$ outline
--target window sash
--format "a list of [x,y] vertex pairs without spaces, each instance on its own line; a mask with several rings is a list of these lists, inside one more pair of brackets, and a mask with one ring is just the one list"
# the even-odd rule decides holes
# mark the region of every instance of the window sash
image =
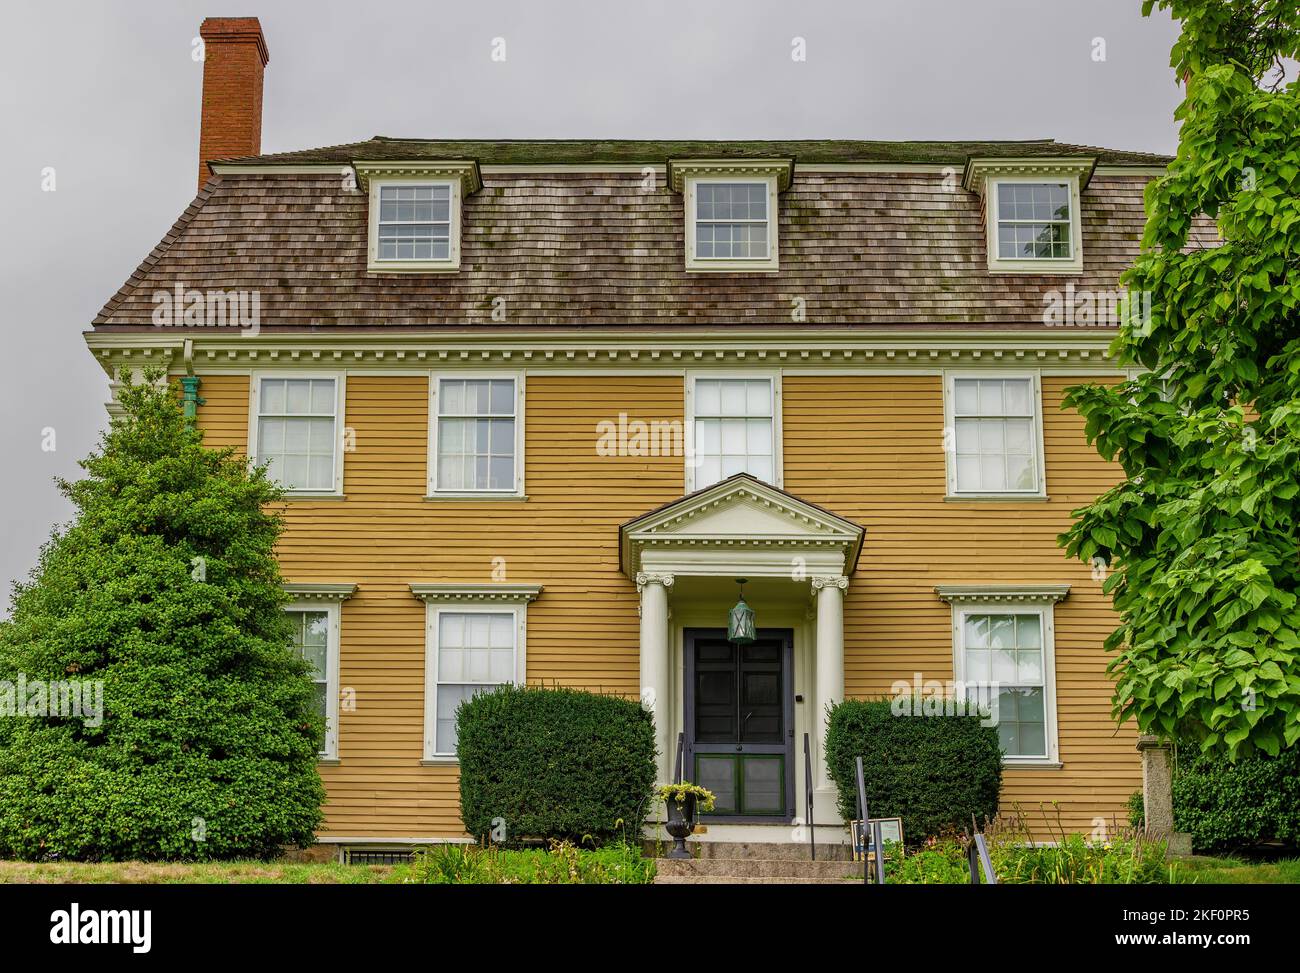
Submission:
[[[771,259],[770,222],[770,205],[767,181],[738,180],[718,181],[696,181],[694,215],[695,259],[723,261],[767,261]],[[724,202],[712,198],[704,199],[718,189],[726,189],[729,195],[737,188],[745,189],[744,209],[747,215],[743,216],[734,215],[734,206],[741,201],[729,198]],[[722,229],[745,232],[729,232],[725,240],[719,238],[716,232],[710,232],[705,240],[700,232],[701,228]],[[757,202],[762,204],[762,215],[756,217],[747,214]],[[741,246],[757,252],[742,254],[735,252]],[[714,207],[727,207],[721,216],[716,214]],[[762,228],[761,235],[749,231],[755,228]],[[717,253],[724,246],[729,252]],[[709,215],[703,215],[707,206]]]
[[[1010,760],[1045,760],[1051,757],[1053,724],[1050,715],[1052,700],[1048,677],[1048,614],[1042,609],[1011,611],[992,608],[960,611],[957,619],[962,681],[968,698],[987,697],[995,685],[998,693],[998,730],[1005,757]],[[994,647],[994,623],[1009,620],[1013,627],[1013,636],[1009,645]],[[1000,678],[996,653],[1011,654],[1016,670],[1013,679]],[[1019,719],[1021,700],[1037,698],[1037,719]],[[1037,677],[1020,672],[1022,656],[1036,656]],[[977,620],[985,620],[987,628],[984,639],[972,639],[970,625]],[[1029,727],[1030,739],[1041,737],[1042,747],[1026,748],[1020,745],[1025,737],[1025,727]],[[1034,625],[1024,627],[1033,637],[1021,642],[1022,619],[1034,619]],[[1017,691],[1031,691],[1028,696]]]
[[[1034,494],[1040,492],[1042,475],[1039,466],[1038,418],[1040,406],[1036,382],[1030,376],[954,376],[950,386],[952,429],[952,488],[954,493],[995,494]],[[997,408],[985,407],[986,390],[990,386],[998,386]],[[1018,409],[1007,390],[1017,388],[1014,398],[1024,403]],[[973,386],[974,407],[963,403]],[[1001,444],[985,446],[985,435]],[[1023,443],[1023,448],[1013,448],[1017,440]]]
[[[770,378],[698,378],[694,380],[692,436],[693,440],[694,488],[698,489],[741,472],[747,472],[767,482],[776,482],[775,381]],[[740,389],[740,402],[734,401],[737,385]],[[763,390],[759,398],[752,393],[761,385]]]
[[[316,378],[260,377],[258,385],[258,401],[256,443],[257,462],[267,464],[270,477],[290,492],[333,492],[336,487],[338,445],[338,381],[334,378]],[[306,385],[307,408],[291,409],[290,391]]]
[[[312,681],[317,688],[316,705],[325,722],[325,730],[318,752],[319,756],[330,756],[333,752],[337,729],[335,725],[336,715],[333,711],[332,698],[337,699],[337,691],[331,697],[331,690],[335,677],[334,657],[336,652],[334,623],[331,612],[325,608],[300,606],[290,606],[285,609],[287,615],[295,616],[292,646],[296,653],[313,666]],[[316,616],[324,630],[322,640],[308,639],[310,620]],[[319,650],[319,667],[308,651],[314,649]]]
[[[435,652],[432,661],[432,755],[442,757],[455,757],[455,714],[460,702],[478,692],[484,692],[517,682],[519,642],[519,621],[516,611],[486,610],[438,609],[433,622]],[[464,655],[471,652],[488,652],[487,678],[473,678],[473,663]],[[451,653],[458,653],[459,671],[444,678],[444,668]],[[476,620],[482,620],[487,639],[484,644],[474,630]],[[450,695],[441,691],[455,689],[456,706],[450,706],[443,701]],[[494,668],[493,664],[508,650],[508,666]],[[507,630],[509,634],[508,646],[501,637]],[[456,623],[460,624],[460,632],[452,632]]]
[[[376,217],[377,257],[383,261],[438,261],[451,259],[451,229],[454,207],[452,186],[445,183],[416,183],[380,186],[377,197],[378,213]],[[391,206],[395,209],[403,205],[428,207],[428,218],[413,215],[412,218],[384,217],[385,208]],[[407,197],[401,195],[405,192],[417,193],[428,190],[428,198]],[[439,209],[445,209],[446,219],[435,215]],[[410,248],[411,252],[405,255],[400,252],[404,248]],[[427,248],[427,252],[416,252],[416,248]]]
[[[1070,183],[1052,182],[999,181],[995,184],[997,193],[996,244],[998,260],[1024,260],[1033,261],[1072,260],[1074,256],[1073,203]],[[1053,211],[1051,216],[1037,217],[1003,216],[1005,194],[1013,196],[1016,189],[1046,188],[1064,191],[1065,216]],[[1063,228],[1063,240],[1059,241],[1055,238],[1045,241],[1036,240],[1040,233],[1031,242],[1045,243],[1051,248],[1063,241],[1066,252],[1062,254],[1048,254],[1026,253],[1019,249],[1021,243],[1013,234],[1012,251],[1006,253],[1001,229],[1003,227],[1037,227],[1045,229],[1055,227]],[[1014,199],[1012,206],[1026,205],[1031,209],[1038,204],[1034,201]]]
[[[519,479],[519,450],[518,383],[514,377],[493,376],[464,378],[440,377],[437,381],[436,448],[434,458],[434,492],[511,493],[517,491]],[[487,385],[487,411],[469,408],[469,389]],[[449,391],[460,385],[462,408],[448,408]],[[510,390],[504,398],[509,410],[499,409],[495,386],[508,385]],[[504,469],[505,460],[509,463],[508,476]]]

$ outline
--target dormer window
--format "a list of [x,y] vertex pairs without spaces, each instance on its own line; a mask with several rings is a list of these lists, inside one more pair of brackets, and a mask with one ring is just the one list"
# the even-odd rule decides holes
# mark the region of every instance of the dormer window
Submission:
[[451,218],[454,184],[450,182],[380,184],[378,188],[379,215],[378,220],[378,261],[449,261],[451,256]]
[[990,273],[1076,274],[1082,271],[1082,244],[1080,214],[1080,188],[1092,170],[1092,160],[972,160],[967,166],[966,187],[981,193],[988,238],[988,265]]
[[668,167],[670,188],[682,193],[684,200],[686,253],[685,269],[692,272],[772,272],[778,270],[778,193],[789,186],[791,171],[790,161],[674,161]]
[[476,164],[471,162],[429,164],[423,163],[359,163],[355,167],[358,178],[368,191],[368,218],[367,269],[373,273],[429,273],[458,271],[460,264],[461,203],[464,196],[480,188],[481,183]]

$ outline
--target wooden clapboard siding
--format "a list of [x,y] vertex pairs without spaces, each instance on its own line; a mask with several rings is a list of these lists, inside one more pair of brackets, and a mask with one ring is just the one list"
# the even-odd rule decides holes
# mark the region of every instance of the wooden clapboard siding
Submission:
[[[425,501],[428,430],[428,379],[422,376],[348,376],[345,420],[355,447],[345,455],[344,500],[285,502],[286,529],[277,550],[287,580],[355,582],[359,589],[342,609],[340,686],[355,693],[356,711],[340,713],[339,765],[320,768],[329,794],[323,836],[364,837],[460,836],[455,767],[421,765],[424,719],[425,607],[409,592],[409,582],[492,582],[495,558],[504,558],[506,581],[543,584],[545,593],[528,608],[527,679],[637,696],[639,688],[637,599],[634,585],[618,571],[617,525],[682,493],[681,457],[602,457],[596,453],[597,424],[622,412],[646,420],[682,420],[681,378],[635,376],[575,378],[529,376],[526,385],[525,501]],[[247,436],[248,378],[215,375],[203,377],[201,419],[210,445],[244,445]]]
[[1064,826],[1090,832],[1097,818],[1125,820],[1124,802],[1142,783],[1133,727],[1117,730],[1110,716],[1111,683],[1104,671],[1109,658],[1101,646],[1116,621],[1089,568],[1065,557],[1055,539],[1070,523],[1070,511],[1110,487],[1120,475],[1118,468],[1101,460],[1084,439],[1081,418],[1060,408],[1064,388],[1081,380],[1044,376],[1042,382],[1048,501],[946,501],[942,383],[940,376],[785,376],[784,381],[784,471],[787,490],[860,522],[867,530],[862,556],[848,589],[845,607],[846,694],[854,698],[888,694],[892,682],[921,673],[923,679],[948,680],[954,675],[950,607],[935,595],[933,586],[944,583],[1070,583],[1071,595],[1055,607],[1057,704],[1061,769],[1008,769],[1004,777],[1002,808],[1023,807],[1036,831],[1044,831],[1040,804],[1059,802]]
[[[528,679],[635,695],[639,684],[635,587],[618,570],[617,525],[682,493],[681,457],[605,457],[596,455],[597,424],[625,412],[635,420],[681,420],[682,378],[629,374],[619,377],[529,376],[526,385],[526,501],[426,501],[427,377],[349,375],[345,418],[355,448],[345,456],[345,500],[285,502],[286,529],[278,550],[287,580],[356,582],[359,591],[343,606],[340,684],[355,693],[356,710],[340,714],[340,765],[321,768],[329,794],[324,835],[368,837],[452,836],[461,834],[454,767],[421,767],[424,706],[424,606],[408,592],[411,581],[493,581],[494,558],[504,558],[508,581],[544,584],[544,595],[528,608]],[[785,486],[793,493],[861,522],[869,533],[846,600],[846,692],[857,697],[885,694],[897,679],[952,677],[951,609],[933,594],[936,584],[958,582],[1069,582],[1072,594],[1056,608],[1056,671],[1061,770],[1008,770],[1002,805],[1030,809],[1040,832],[1039,804],[1059,800],[1066,828],[1091,830],[1095,818],[1123,817],[1123,801],[1141,784],[1134,732],[1112,724],[1102,642],[1115,620],[1088,569],[1063,557],[1055,538],[1070,522],[1069,511],[1109,487],[1119,474],[1085,443],[1078,415],[1060,411],[1062,390],[1077,379],[1042,379],[1048,502],[945,502],[942,384],[939,376],[789,376],[784,377]],[[244,447],[248,428],[248,378],[221,374],[203,377],[201,419],[210,444]]]

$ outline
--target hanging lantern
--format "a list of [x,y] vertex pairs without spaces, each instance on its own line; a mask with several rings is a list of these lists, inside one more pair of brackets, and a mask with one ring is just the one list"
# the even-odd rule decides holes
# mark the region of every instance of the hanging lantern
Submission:
[[745,601],[743,595],[743,586],[747,579],[736,579],[741,588],[739,600],[729,613],[728,636],[729,641],[738,645],[745,645],[753,643],[756,639],[755,624],[755,614]]

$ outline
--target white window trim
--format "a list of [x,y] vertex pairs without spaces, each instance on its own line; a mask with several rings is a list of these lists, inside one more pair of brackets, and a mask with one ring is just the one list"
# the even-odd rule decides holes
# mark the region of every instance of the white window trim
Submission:
[[[686,174],[683,196],[685,210],[685,270],[693,272],[776,272],[779,268],[778,226],[779,210],[778,174],[756,175],[739,171],[733,174],[709,175]],[[696,186],[705,183],[764,184],[767,188],[768,257],[764,258],[702,258],[696,256]]]
[[[461,237],[461,205],[462,183],[460,178],[435,178],[412,175],[408,176],[370,177],[369,182],[367,265],[368,272],[403,273],[457,272],[460,267]],[[380,208],[379,203],[381,187],[404,186],[449,186],[449,256],[446,260],[379,259],[378,236]]]
[[411,584],[411,591],[426,603],[426,641],[423,764],[459,764],[458,756],[453,753],[436,752],[439,618],[443,612],[460,613],[511,613],[515,620],[515,685],[526,684],[527,604],[541,593],[541,586],[504,584],[494,585],[429,585]]
[[[1037,370],[986,369],[944,370],[944,448],[946,468],[946,500],[986,500],[1047,499],[1044,450],[1041,373]],[[1033,463],[1036,479],[1036,488],[1031,490],[981,491],[958,491],[957,480],[955,407],[955,379],[1031,379],[1031,396],[1034,406],[1031,443],[1034,452]]]
[[[525,461],[525,419],[526,387],[525,374],[522,370],[510,371],[466,370],[436,371],[429,374],[428,403],[429,429],[426,486],[426,499],[525,499],[524,465]],[[437,486],[437,439],[439,423],[437,395],[441,379],[509,379],[515,382],[515,455],[514,484],[510,489],[454,490],[440,490]]]
[[[954,671],[954,682],[965,682],[964,643],[965,617],[972,614],[1035,614],[1040,616],[1043,646],[1044,730],[1047,755],[1042,757],[1003,755],[1003,765],[1007,767],[1060,767],[1055,674],[1054,617],[1054,597],[1039,595],[1027,588],[1021,597],[1013,588],[982,600],[977,597],[952,596],[952,636]],[[1009,603],[1008,595],[1018,600]]]
[[[1079,274],[1083,269],[1083,243],[1081,229],[1080,182],[1078,174],[1063,173],[1058,175],[1043,174],[1035,175],[991,175],[987,176],[986,213],[988,268],[991,273],[1023,273],[1044,275]],[[998,239],[998,198],[1001,185],[1011,183],[1031,184],[1066,183],[1069,190],[1071,249],[1071,256],[1067,258],[1003,258],[999,256]]]
[[340,685],[339,680],[341,633],[341,614],[339,601],[308,597],[299,597],[284,606],[285,612],[324,612],[327,616],[328,631],[326,668],[327,682],[326,693],[327,715],[327,726],[323,748],[318,754],[319,759],[333,761],[338,759]]
[[260,460],[257,454],[259,438],[260,387],[263,379],[334,379],[336,392],[335,421],[334,485],[332,490],[284,490],[285,498],[342,498],[343,491],[346,379],[345,373],[337,371],[320,372],[307,369],[300,369],[295,371],[277,370],[255,370],[250,374],[249,393],[249,420],[247,453],[251,464],[258,464]]
[[773,472],[775,480],[771,485],[783,489],[783,438],[782,415],[783,409],[782,372],[775,370],[749,370],[741,371],[719,370],[691,370],[686,373],[684,384],[684,407],[685,427],[683,431],[683,439],[685,447],[684,468],[684,493],[690,493],[704,486],[696,483],[696,471],[694,442],[695,418],[695,382],[700,379],[763,379],[771,381],[772,395],[772,414]]

